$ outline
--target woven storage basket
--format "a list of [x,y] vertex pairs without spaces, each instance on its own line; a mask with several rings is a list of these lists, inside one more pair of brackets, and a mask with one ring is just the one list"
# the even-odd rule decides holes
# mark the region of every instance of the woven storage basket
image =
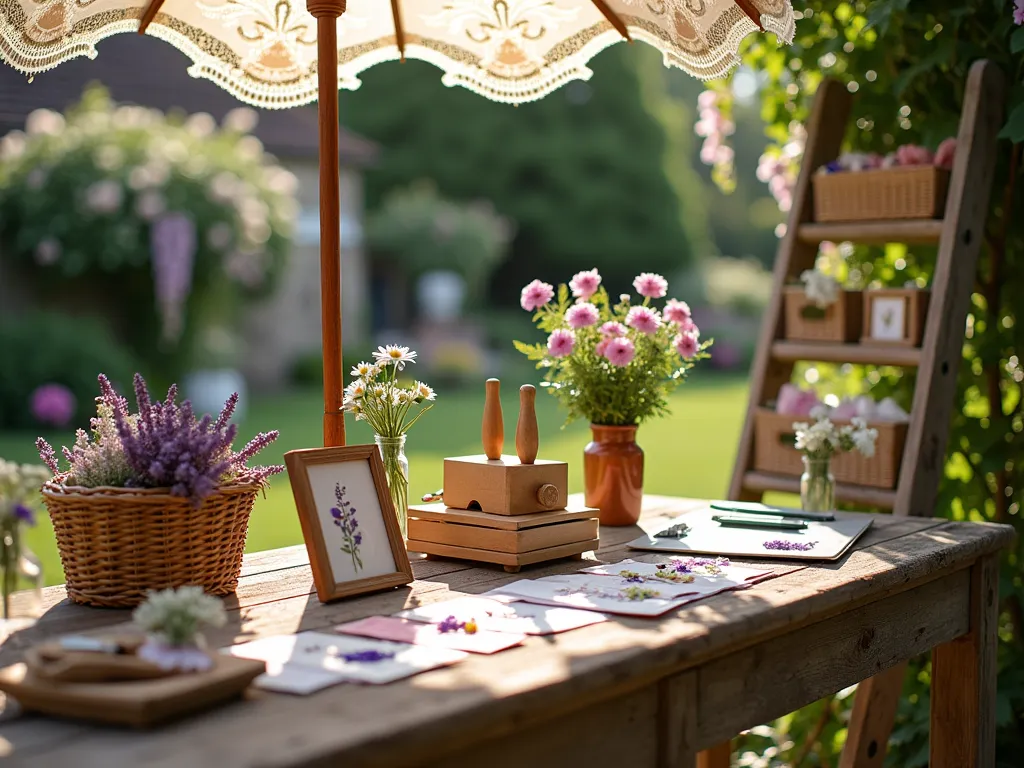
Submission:
[[52,522],[65,575],[68,596],[77,603],[105,607],[133,607],[144,600],[148,591],[188,585],[202,586],[207,593],[223,597],[234,592],[238,583],[250,514],[261,485],[257,483],[224,486],[207,498],[199,509],[192,507],[188,499],[170,495],[166,489],[84,488],[50,483],[43,486],[43,496]]
[[[873,422],[868,425],[878,431],[875,457],[867,458],[855,451],[835,454],[830,467],[838,482],[887,489],[895,488],[904,449],[908,424],[904,423]],[[755,445],[754,468],[763,472],[799,477],[803,471],[802,454],[795,447],[794,422],[811,421],[807,418],[779,414],[770,408],[762,407],[757,409],[755,417]],[[850,422],[835,420],[836,425],[843,426]]]
[[906,166],[894,168],[824,174],[816,174],[813,178],[814,220],[819,222],[842,221],[859,221],[916,218],[937,218],[943,215],[950,175],[950,171],[932,166]]
[[803,286],[785,286],[784,291],[785,330],[784,337],[789,340],[844,342],[853,342],[860,338],[863,325],[862,319],[863,307],[862,291],[840,291],[836,302],[821,310],[808,299]]

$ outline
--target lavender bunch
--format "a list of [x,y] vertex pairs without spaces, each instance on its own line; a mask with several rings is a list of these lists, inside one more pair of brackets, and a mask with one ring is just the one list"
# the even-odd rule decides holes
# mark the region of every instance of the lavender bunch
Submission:
[[230,397],[216,420],[207,415],[197,419],[188,400],[177,404],[177,386],[170,387],[165,401],[152,402],[142,375],[136,374],[134,384],[138,413],[129,415],[127,401],[115,391],[105,376],[99,376],[101,396],[98,400],[98,418],[92,421],[93,436],[80,431],[74,448],[62,450],[71,468],[67,473],[61,473],[54,449],[41,437],[37,442],[41,457],[60,482],[91,487],[110,485],[120,487],[169,488],[172,495],[189,498],[196,508],[224,482],[263,482],[271,475],[283,471],[283,466],[248,467],[247,462],[278,437],[278,432],[260,433],[237,454],[231,448],[238,428],[229,422],[238,402],[237,392]]

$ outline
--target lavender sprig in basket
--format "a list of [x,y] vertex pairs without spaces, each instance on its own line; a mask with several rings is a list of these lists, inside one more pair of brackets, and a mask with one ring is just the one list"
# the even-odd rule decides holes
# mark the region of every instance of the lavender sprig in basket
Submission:
[[281,466],[247,467],[248,461],[279,436],[277,431],[258,435],[237,453],[232,448],[237,429],[230,421],[237,402],[237,394],[229,398],[218,418],[196,417],[189,402],[176,403],[177,388],[171,387],[165,400],[152,402],[143,377],[135,375],[135,393],[139,412],[130,414],[127,403],[104,376],[100,376],[101,394],[90,434],[80,429],[74,447],[62,449],[69,467],[62,471],[53,448],[41,438],[37,442],[41,457],[55,475],[42,490],[53,523],[70,597],[78,603],[111,607],[131,607],[143,601],[149,591],[197,584],[213,595],[228,595],[236,590],[250,514],[257,494]]

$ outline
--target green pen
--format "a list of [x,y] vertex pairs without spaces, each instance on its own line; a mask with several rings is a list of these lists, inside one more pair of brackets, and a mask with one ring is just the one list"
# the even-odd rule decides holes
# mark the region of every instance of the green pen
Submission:
[[785,530],[789,531],[804,530],[808,527],[807,522],[775,516],[761,515],[750,515],[731,514],[727,515],[715,515],[711,518],[724,527],[739,527],[772,530]]

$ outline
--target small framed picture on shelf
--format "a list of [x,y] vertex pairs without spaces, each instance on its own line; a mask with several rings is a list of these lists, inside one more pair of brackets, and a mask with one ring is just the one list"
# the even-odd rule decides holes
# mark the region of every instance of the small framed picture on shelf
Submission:
[[914,287],[912,288],[890,288],[865,290],[863,295],[864,307],[864,326],[861,340],[865,343],[877,343],[919,347],[922,340],[930,292],[926,290]]
[[290,451],[284,456],[310,561],[318,598],[323,602],[404,585],[413,581],[412,570],[388,488],[383,465],[378,448],[372,444],[354,446]]

